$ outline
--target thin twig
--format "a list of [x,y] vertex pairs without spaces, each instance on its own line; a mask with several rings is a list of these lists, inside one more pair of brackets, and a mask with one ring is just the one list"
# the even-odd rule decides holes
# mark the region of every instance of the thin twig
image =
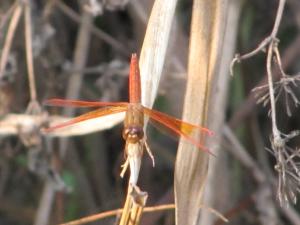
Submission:
[[[15,1],[5,13],[5,14],[0,16],[1,19],[0,24],[0,30],[3,29],[4,26],[7,22],[15,10],[15,9],[18,5],[18,1]],[[2,39],[2,35],[1,37],[2,33],[0,36]]]
[[[286,111],[288,116],[292,116],[292,113],[289,104],[289,100],[291,100],[294,104],[296,108],[300,103],[295,93],[293,92],[292,87],[297,87],[299,83],[300,79],[300,75],[299,74],[295,75],[290,75],[286,74],[283,68],[280,53],[276,43],[273,49],[274,55],[273,59],[277,65],[280,72],[281,78],[278,82],[273,82],[273,86],[275,98],[275,102],[277,101],[282,93],[284,94],[285,100]],[[269,103],[270,99],[270,95],[269,93],[265,93],[265,90],[268,90],[269,85],[267,84],[268,85],[264,85],[254,88],[252,91],[254,92],[259,91],[257,95],[258,99],[257,103],[262,103],[264,107],[265,106]],[[273,78],[274,77],[272,73],[272,80]]]
[[272,60],[273,48],[274,44],[275,43],[271,42],[268,49],[267,60],[267,68],[268,82],[270,98],[271,108],[271,112],[272,128],[272,132],[275,140],[277,140],[280,138],[280,134],[278,128],[277,129],[276,116],[275,99],[273,86],[272,71]]
[[[74,59],[73,62],[77,67],[80,70],[85,66],[87,58],[88,53],[88,49],[90,38],[90,26],[92,22],[92,15],[84,10],[82,15],[79,32],[77,39],[74,55]],[[78,98],[82,82],[82,74],[78,73],[70,75],[68,86],[66,92],[66,98]],[[68,140],[61,140],[60,145],[61,149],[60,150],[60,154],[62,158],[65,156],[67,150],[68,144]],[[40,203],[39,208],[44,208],[51,209],[52,201],[44,201]],[[47,224],[47,222],[51,212],[52,211],[48,210],[46,218],[41,221],[36,220],[35,223],[36,225],[41,224]],[[69,116],[73,117],[75,112],[74,108],[64,109],[64,113]],[[54,197],[55,190],[47,185],[45,188],[45,191],[48,191],[50,196]],[[76,153],[77,152],[72,152],[74,158]],[[38,214],[36,218],[41,218]]]
[[9,26],[2,51],[0,65],[0,79],[2,79],[5,74],[5,70],[9,54],[11,47],[12,42],[15,32],[16,29],[20,19],[20,17],[22,13],[22,5],[19,3],[14,10]]
[[[115,209],[117,210],[113,210],[105,212],[86,217],[80,219],[65,223],[59,225],[80,225],[92,222],[109,217],[114,216],[120,215],[122,213],[123,209]],[[175,208],[175,204],[167,204],[163,205],[149,207],[145,207],[144,210],[145,213],[151,213],[159,211],[170,210],[176,209]],[[200,208],[210,211],[212,213],[224,222],[228,222],[228,219],[224,217],[221,213],[216,210],[212,208],[201,205]]]
[[[299,134],[299,132],[291,132],[290,134],[282,135],[281,134],[277,126],[276,113],[275,96],[273,84],[272,68],[272,64],[273,52],[278,55],[278,49],[276,52],[278,42],[276,37],[283,12],[285,3],[285,0],[280,0],[279,4],[276,18],[273,30],[271,34],[272,40],[269,46],[267,58],[267,71],[268,79],[269,93],[271,108],[272,132],[273,137],[271,141],[272,145],[272,149],[274,153],[277,163],[275,167],[277,171],[279,176],[278,181],[278,193],[277,195],[281,206],[288,205],[290,199],[295,205],[296,201],[296,197],[295,193],[299,187],[299,183],[297,180],[299,173],[297,168],[295,165],[292,171],[293,172],[289,171],[289,168],[294,165],[294,161],[287,160],[291,157],[288,156],[294,152],[287,146],[287,142],[292,138]],[[296,176],[296,182],[293,184],[293,180]],[[299,153],[294,156],[299,157]],[[279,59],[276,60],[280,63]]]
[[232,61],[230,67],[230,74],[233,75],[233,68],[236,62],[241,62],[241,61],[252,57],[256,55],[260,52],[266,49],[267,46],[276,39],[276,38],[281,20],[286,0],[280,0],[277,12],[276,17],[273,28],[271,34],[260,43],[257,48],[256,48],[250,52],[243,55],[237,54],[233,60]]
[[279,0],[279,5],[277,10],[275,22],[272,30],[271,36],[272,38],[276,38],[278,31],[281,21],[285,5],[286,1],[287,0]]
[[[276,188],[276,178],[270,174],[267,178],[266,176],[259,166],[244,147],[242,145],[232,131],[228,126],[225,126],[225,128],[223,131],[224,137],[229,140],[231,146],[226,149],[236,158],[250,171],[254,178],[259,184],[264,184],[269,181],[272,186],[272,190]],[[286,208],[288,207],[279,207],[279,210],[295,225],[296,225],[300,224],[300,217],[298,213],[292,207]],[[278,205],[280,204],[279,202]]]
[[276,38],[281,20],[286,0],[280,0],[273,29],[271,34],[270,37],[272,38],[271,42],[269,46],[267,60],[267,69],[268,81],[269,87],[270,97],[272,120],[272,127],[274,139],[276,141],[280,136],[279,130],[278,130],[276,122],[276,116],[275,99],[273,86],[272,65],[272,57],[275,46],[277,49],[277,42],[278,42]]
[[27,69],[28,73],[29,83],[30,95],[31,101],[35,101],[37,100],[35,79],[34,68],[33,58],[32,49],[32,29],[31,12],[30,3],[31,2],[27,1],[24,7],[25,13],[25,37],[26,53]]
[[[231,118],[229,122],[229,127],[234,128],[241,123],[241,121],[248,117],[251,113],[252,112],[256,109],[257,99],[255,92],[251,92],[247,98],[241,105]],[[284,69],[288,67],[296,58],[299,52],[300,42],[300,35],[298,35],[285,51],[284,51],[282,59],[282,68]],[[264,78],[259,81],[254,89],[264,86],[267,82],[267,75],[265,75]],[[274,73],[274,75],[273,79],[276,80],[280,79],[281,74],[277,72],[278,73]]]
[[33,58],[32,37],[32,28],[31,11],[30,0],[26,0],[28,1],[24,3],[24,13],[25,18],[24,22],[25,30],[25,39],[26,57],[28,77],[29,82],[30,100],[27,110],[27,112],[32,113],[40,113],[41,109],[39,104],[37,100],[36,87]]
[[[286,0],[280,0],[278,7],[275,22],[271,34],[260,44],[258,48],[248,54],[244,55],[245,59],[255,55],[260,49],[268,47],[266,63],[268,86],[269,94],[264,94],[259,100],[259,102],[263,102],[263,104],[267,104],[270,99],[270,109],[272,125],[272,135],[271,139],[272,151],[269,151],[276,157],[276,162],[275,169],[278,173],[278,188],[277,195],[281,205],[288,205],[290,199],[294,204],[296,201],[296,196],[295,194],[298,190],[300,186],[298,181],[299,171],[295,163],[300,156],[298,152],[291,159],[290,155],[294,151],[286,144],[289,140],[299,134],[299,132],[292,132],[289,134],[284,134],[279,131],[277,123],[276,106],[276,101],[283,89],[287,99],[289,95],[297,106],[299,102],[291,88],[287,86],[287,82],[290,81],[297,87],[296,81],[297,77],[293,79],[288,77],[283,70],[278,47],[279,40],[277,38],[278,29],[281,21]],[[283,79],[278,84],[282,83],[283,88],[274,87],[273,77],[272,62],[273,58],[277,63]],[[243,57],[237,57],[232,61],[232,65],[239,59],[244,58]],[[279,89],[277,96],[275,98],[275,93],[276,89]],[[291,114],[287,104],[287,114]]]
[[241,62],[243,60],[248,59],[254,56],[260,52],[264,50],[265,50],[266,46],[270,43],[271,39],[271,37],[269,36],[263,40],[255,49],[250,52],[243,55],[236,54],[235,58],[232,61],[230,67],[230,74],[233,75],[233,68],[236,62]]
[[[91,32],[118,51],[123,54],[123,55],[128,56],[130,55],[130,51],[122,44],[111,36],[98,28],[92,24],[91,23],[88,27],[88,30],[89,28]],[[78,23],[80,23],[81,19],[79,15],[60,0],[57,0],[55,3],[58,8],[70,18]]]

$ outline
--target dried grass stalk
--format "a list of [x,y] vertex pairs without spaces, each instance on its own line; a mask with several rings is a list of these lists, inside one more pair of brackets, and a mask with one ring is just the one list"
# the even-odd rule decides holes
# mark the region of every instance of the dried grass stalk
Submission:
[[[219,49],[223,39],[222,27],[224,22],[223,13],[227,4],[227,0],[214,0],[208,1],[194,0],[191,29],[191,37],[189,55],[187,88],[186,92],[183,119],[195,124],[199,124],[203,126],[210,126],[209,121],[211,112],[210,107],[211,107],[212,93],[215,76],[218,70],[218,65],[220,56]],[[190,144],[181,141],[178,150],[175,168],[175,192],[176,214],[176,224],[182,224],[191,225],[197,224],[199,216],[203,193],[208,171],[209,155],[200,151]]]
[[[223,130],[227,99],[227,93],[229,77],[229,71],[230,63],[234,54],[236,34],[237,30],[240,10],[243,2],[239,0],[235,0],[231,1],[225,1],[219,15],[219,20],[227,24],[220,24],[216,32],[220,39],[219,48],[218,46],[220,59],[218,61],[219,68],[216,71],[212,89],[213,89],[211,99],[213,103],[214,110],[209,113],[208,123],[210,128],[216,132],[216,137],[208,144],[214,151],[217,155],[217,158],[212,161],[209,166],[208,178],[206,184],[203,203],[218,210],[224,211],[224,208],[227,207],[226,199],[224,199],[224,192],[228,191],[226,196],[229,196],[229,191],[226,187],[229,181],[227,181],[226,172],[227,166],[225,154],[220,148],[221,134],[217,132]],[[215,223],[215,216],[207,211],[203,211],[201,214],[200,224],[205,224],[207,225]],[[225,186],[221,194],[219,191],[220,185]],[[224,33],[224,39],[222,42],[223,35]],[[220,198],[222,194],[222,199]]]
[[140,221],[144,207],[145,207],[146,201],[148,196],[147,193],[143,192],[136,186],[129,184],[128,189],[127,195],[123,210],[121,219],[119,225],[137,225],[141,222]]
[[[172,23],[176,6],[177,0],[168,1],[162,0],[156,0],[154,3],[149,20],[140,56],[139,62],[141,74],[142,105],[152,108],[157,92],[159,82],[162,71]],[[143,208],[146,203],[146,194],[137,190],[135,200],[131,192],[139,189],[137,186],[132,187],[129,181],[128,192],[121,219],[120,225],[133,225],[139,224]]]

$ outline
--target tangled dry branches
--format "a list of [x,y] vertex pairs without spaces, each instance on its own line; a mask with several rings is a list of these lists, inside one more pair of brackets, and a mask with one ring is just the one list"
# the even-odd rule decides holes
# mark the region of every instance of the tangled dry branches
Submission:
[[[291,116],[291,110],[289,104],[290,99],[294,103],[296,107],[299,105],[299,101],[291,86],[297,87],[299,79],[299,75],[293,76],[287,75],[283,70],[281,62],[281,59],[278,47],[279,41],[277,35],[283,12],[286,1],[284,0],[280,0],[273,29],[270,35],[261,42],[255,50],[243,55],[236,55],[231,64],[231,72],[234,65],[236,63],[254,56],[262,51],[266,51],[267,56],[266,61],[266,66],[268,81],[267,85],[255,89],[252,91],[262,91],[258,98],[258,103],[263,103],[264,107],[270,102],[270,109],[269,113],[271,117],[272,123],[271,147],[268,151],[272,153],[276,159],[275,170],[278,174],[278,184],[277,195],[281,206],[288,205],[289,202],[296,203],[296,193],[299,192],[300,185],[299,162],[299,148],[294,149],[288,146],[288,141],[294,137],[299,135],[299,131],[293,131],[288,134],[283,134],[278,127],[277,122],[277,118],[276,101],[281,94],[284,94],[286,102],[285,106],[288,115]],[[274,62],[277,64],[282,77],[278,82],[273,83],[273,66]]]

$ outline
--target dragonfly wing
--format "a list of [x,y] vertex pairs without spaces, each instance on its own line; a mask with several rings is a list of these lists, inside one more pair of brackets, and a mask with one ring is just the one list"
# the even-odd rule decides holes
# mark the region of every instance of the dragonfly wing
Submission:
[[144,107],[144,113],[150,118],[150,122],[154,122],[154,124],[160,124],[157,126],[162,127],[161,125],[163,125],[163,127],[168,129],[173,133],[178,136],[182,137],[199,148],[200,149],[209,152],[209,149],[204,146],[201,142],[201,135],[207,135],[212,136],[213,132],[206,128],[188,123],[173,117],[161,112],[151,109]]
[[125,106],[129,103],[125,102],[104,102],[90,101],[86,101],[74,100],[60,99],[54,98],[52,99],[47,100],[43,103],[46,105],[52,106],[56,106],[65,107],[63,106],[72,107],[95,107],[112,106],[121,106],[119,107]]
[[84,114],[74,118],[70,120],[56,125],[45,129],[45,132],[50,132],[60,128],[62,128],[81,122],[91,119],[108,115],[119,113],[123,112],[127,110],[127,106],[112,106],[114,107],[101,108]]

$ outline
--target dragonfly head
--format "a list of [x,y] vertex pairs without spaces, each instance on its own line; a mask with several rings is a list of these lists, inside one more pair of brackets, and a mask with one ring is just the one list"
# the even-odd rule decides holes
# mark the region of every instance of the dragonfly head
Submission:
[[122,136],[123,135],[124,140],[129,141],[131,143],[136,143],[140,141],[144,136],[144,132],[142,127],[131,126],[129,127],[124,128],[123,132]]

